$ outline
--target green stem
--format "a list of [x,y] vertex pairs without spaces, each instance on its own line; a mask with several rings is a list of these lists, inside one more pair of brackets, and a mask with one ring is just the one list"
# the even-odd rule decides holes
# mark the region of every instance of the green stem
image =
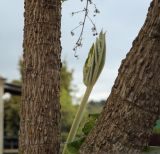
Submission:
[[64,147],[63,152],[62,154],[67,154],[67,143],[72,142],[74,139],[76,134],[81,121],[84,113],[84,111],[86,107],[87,101],[89,97],[92,90],[93,86],[88,86],[86,89],[84,96],[79,107],[75,117],[69,133],[66,143]]

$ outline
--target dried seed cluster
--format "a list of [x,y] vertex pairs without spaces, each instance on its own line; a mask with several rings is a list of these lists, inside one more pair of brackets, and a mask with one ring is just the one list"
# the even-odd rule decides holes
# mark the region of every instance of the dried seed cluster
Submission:
[[[97,7],[93,2],[92,0],[86,0],[86,4],[84,9],[83,10],[75,11],[77,12],[72,12],[72,16],[73,16],[79,13],[84,13],[84,17],[83,21],[80,21],[78,26],[77,26],[73,29],[71,31],[71,35],[74,36],[75,34],[75,30],[79,28],[81,28],[81,31],[77,40],[75,44],[73,49],[74,53],[74,55],[77,59],[78,58],[77,51],[77,50],[80,46],[81,48],[83,44],[82,42],[83,38],[82,40],[83,36],[84,28],[87,18],[89,20],[92,25],[91,29],[93,36],[97,36],[98,34],[96,26],[89,14],[89,6],[92,6],[94,9],[93,13],[93,17],[95,17],[99,12],[100,14],[100,12]],[[84,0],[79,0],[82,2],[84,2]]]

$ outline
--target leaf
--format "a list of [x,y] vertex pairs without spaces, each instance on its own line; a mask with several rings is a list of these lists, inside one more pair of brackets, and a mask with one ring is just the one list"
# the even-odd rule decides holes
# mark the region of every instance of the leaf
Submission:
[[82,132],[86,135],[90,134],[89,133],[93,127],[95,123],[95,121],[93,120],[89,120],[91,121],[86,122],[82,130]]
[[81,138],[76,140],[72,142],[67,144],[67,152],[70,154],[77,154],[81,146],[85,139],[84,137]]
[[96,121],[100,114],[101,113],[96,113],[94,114],[89,114],[88,122],[86,122],[82,130],[82,132],[83,132],[85,136],[76,140],[74,140],[74,141],[67,144],[67,153],[70,154],[77,154],[86,137],[91,130],[94,126]]
[[89,117],[88,122],[86,122],[82,130],[82,132],[86,135],[88,135],[91,130],[94,126],[96,122],[96,121],[100,114],[99,113],[97,114],[89,114]]

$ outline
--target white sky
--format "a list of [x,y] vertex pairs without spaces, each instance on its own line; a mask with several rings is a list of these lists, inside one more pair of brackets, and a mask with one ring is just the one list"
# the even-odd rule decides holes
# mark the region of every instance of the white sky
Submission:
[[[140,29],[144,22],[147,12],[151,0],[133,0],[135,1],[127,0],[96,0],[94,1],[101,13],[94,19],[99,32],[103,28],[104,31],[107,31],[107,53],[106,64],[102,73],[100,77],[95,86],[90,98],[96,100],[106,99],[110,92],[112,86],[117,75],[118,69],[122,60],[131,47],[132,42],[137,35]],[[23,31],[23,0],[0,0],[0,74],[6,78],[10,81],[13,79],[19,79],[18,61],[22,53]],[[82,71],[85,60],[87,57],[89,49],[91,45],[95,39],[92,35],[91,30],[91,25],[88,21],[85,30],[83,42],[83,47],[78,51],[79,59],[74,58],[74,53],[72,49],[80,31],[81,30],[77,31],[77,35],[73,37],[70,35],[70,31],[75,27],[76,27],[83,17],[82,15],[78,15],[73,17],[71,16],[71,12],[80,10],[84,8],[84,7],[79,0],[69,0],[64,2],[62,6],[62,49],[62,59],[66,60],[70,69],[74,69],[74,79],[73,84],[77,86],[78,89],[77,96],[82,96],[85,90],[85,86],[83,84],[83,76]]]

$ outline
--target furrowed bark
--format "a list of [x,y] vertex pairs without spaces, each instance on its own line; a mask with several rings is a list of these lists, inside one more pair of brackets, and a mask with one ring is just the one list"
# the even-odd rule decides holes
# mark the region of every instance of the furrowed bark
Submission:
[[19,153],[22,154],[58,154],[60,149],[60,105],[59,101],[60,79],[60,56],[61,52],[60,39],[60,31],[61,9],[61,0],[25,0],[25,11],[24,15],[25,19],[24,32],[24,40],[23,44],[24,52],[23,59],[24,57],[24,63],[22,93],[21,111],[20,115],[21,119],[20,124]]
[[85,142],[80,149],[79,154],[140,154],[144,147],[148,145],[148,140],[152,132],[152,129],[156,121],[160,114],[160,0],[153,0],[148,11],[147,19],[146,20],[136,39],[134,40],[133,45],[130,51],[122,62],[120,67],[118,76],[115,82],[110,95],[108,99],[101,115],[95,127],[88,136]]

